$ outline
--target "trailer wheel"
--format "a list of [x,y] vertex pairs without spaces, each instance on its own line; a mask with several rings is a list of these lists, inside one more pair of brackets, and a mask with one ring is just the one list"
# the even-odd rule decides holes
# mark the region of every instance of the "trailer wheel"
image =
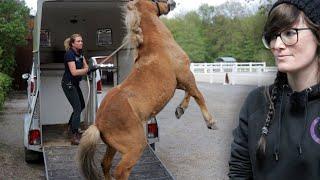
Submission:
[[153,143],[149,145],[151,146],[150,147],[155,151],[155,143]]
[[24,150],[25,150],[25,161],[28,163],[37,163],[43,160],[43,158],[42,153],[30,150],[29,151],[26,147]]

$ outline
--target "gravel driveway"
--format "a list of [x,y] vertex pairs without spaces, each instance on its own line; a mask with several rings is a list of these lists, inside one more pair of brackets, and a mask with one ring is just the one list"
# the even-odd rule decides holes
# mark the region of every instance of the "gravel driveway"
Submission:
[[28,165],[24,160],[23,133],[23,122],[24,114],[27,109],[27,103],[26,99],[27,97],[24,92],[12,92],[7,99],[4,109],[0,113],[0,180],[5,180],[12,179],[16,180],[41,179],[45,179],[44,168],[43,163]]
[[[218,122],[218,130],[213,131],[207,129],[199,108],[192,98],[189,107],[180,119],[176,119],[174,114],[175,108],[180,102],[184,96],[184,92],[177,90],[175,95],[159,115],[157,116],[160,128],[160,142],[156,144],[156,153],[169,170],[177,180],[207,180],[220,180],[227,179],[228,162],[230,150],[230,144],[232,140],[231,132],[237,123],[237,117],[242,103],[248,92],[254,88],[253,86],[225,86],[218,84],[198,83],[199,88],[203,94],[207,102],[208,108]],[[12,92],[9,97],[2,112],[0,112],[0,179],[44,179],[45,176],[43,163],[31,165],[25,163],[24,159],[23,138],[23,118],[27,108],[25,92]]]
[[160,128],[160,141],[156,146],[156,153],[177,180],[222,180],[227,179],[228,166],[228,162],[230,154],[230,146],[232,139],[232,131],[236,126],[238,122],[238,116],[241,106],[247,95],[255,87],[251,86],[237,86],[203,83],[197,83],[198,87],[205,97],[209,111],[218,122],[218,130],[208,130],[202,116],[200,109],[192,98],[189,106],[185,113],[180,119],[176,119],[174,114],[176,106],[179,105],[184,96],[184,92],[180,90],[176,92],[174,97],[161,113],[157,116]]

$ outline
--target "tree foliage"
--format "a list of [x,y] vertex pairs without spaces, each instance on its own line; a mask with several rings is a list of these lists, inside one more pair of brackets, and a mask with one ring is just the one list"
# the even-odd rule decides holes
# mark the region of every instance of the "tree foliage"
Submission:
[[176,40],[187,53],[193,62],[213,62],[217,57],[224,56],[234,56],[238,61],[246,62],[250,61],[255,62],[266,62],[270,65],[274,65],[274,60],[269,50],[265,49],[261,41],[264,26],[267,16],[267,12],[272,2],[269,0],[262,0],[260,3],[260,7],[254,11],[251,9],[245,8],[243,4],[233,1],[229,1],[226,3],[216,7],[210,6],[207,4],[202,5],[196,12],[192,12],[169,19],[163,18],[163,20],[172,33]]
[[9,92],[11,86],[12,80],[12,78],[11,78],[7,75],[0,72],[0,110],[2,110],[3,105],[7,95]]
[[16,46],[23,45],[26,43],[25,38],[28,32],[28,28],[27,24],[30,10],[26,6],[24,1],[12,0],[0,0],[0,40],[1,38],[0,45],[0,72],[2,72],[10,75],[13,72],[15,63],[14,59],[14,55]]
[[198,62],[203,62],[205,59],[206,50],[205,47],[205,38],[203,35],[203,30],[201,26],[200,27],[202,21],[201,20],[199,15],[195,12],[190,12],[186,14],[174,19],[163,19],[163,20],[167,25],[171,31],[175,39],[182,47],[193,61]]

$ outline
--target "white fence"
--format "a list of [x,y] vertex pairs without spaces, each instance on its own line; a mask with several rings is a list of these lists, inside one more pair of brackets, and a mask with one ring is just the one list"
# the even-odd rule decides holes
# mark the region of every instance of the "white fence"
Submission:
[[192,63],[190,68],[193,73],[195,77],[196,81],[200,82],[221,83],[225,84],[252,85],[258,85],[258,86],[271,84],[274,81],[277,70],[277,67],[267,67],[265,63],[247,62],[249,63]]
[[266,63],[264,62],[257,63],[255,62],[249,62],[245,63],[191,63],[191,68],[190,66],[191,71],[195,74],[207,74],[219,72],[273,72],[277,71],[277,67],[266,67]]

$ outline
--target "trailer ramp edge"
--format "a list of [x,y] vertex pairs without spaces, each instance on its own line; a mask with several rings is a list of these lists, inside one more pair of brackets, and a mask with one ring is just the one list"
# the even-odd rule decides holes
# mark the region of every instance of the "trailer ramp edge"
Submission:
[[[46,179],[51,180],[80,179],[84,179],[81,175],[76,160],[75,160],[78,148],[78,146],[46,146],[43,150],[44,159],[45,167]],[[150,146],[147,146],[144,151],[138,163],[134,166],[132,171],[129,177],[129,180],[175,180],[171,174],[157,156]],[[106,145],[102,144],[99,144],[95,156],[95,163],[97,164],[98,170],[103,178],[102,168],[101,170],[100,161],[101,161],[106,149]],[[120,161],[120,155],[117,153],[113,161],[112,166],[111,172],[113,172],[115,165]]]

